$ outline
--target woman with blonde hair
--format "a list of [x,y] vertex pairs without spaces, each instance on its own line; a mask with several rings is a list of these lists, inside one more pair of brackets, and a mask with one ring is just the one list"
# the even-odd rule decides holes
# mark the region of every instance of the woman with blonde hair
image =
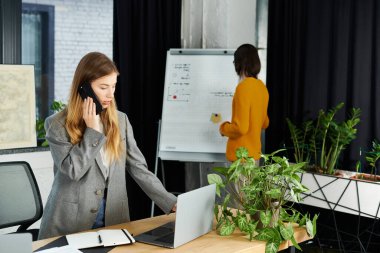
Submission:
[[133,131],[127,115],[117,110],[114,95],[118,72],[114,63],[104,54],[96,52],[91,52],[84,56],[79,63],[74,75],[67,107],[62,111],[53,115],[46,119],[45,124],[46,135],[54,162],[54,182],[43,215],[40,228],[39,239],[68,234],[100,227],[126,222],[130,220],[125,174],[126,170],[130,174],[147,195],[166,213],[175,210],[176,197],[166,191],[157,177],[147,169],[147,165],[144,157],[137,146],[133,135]]

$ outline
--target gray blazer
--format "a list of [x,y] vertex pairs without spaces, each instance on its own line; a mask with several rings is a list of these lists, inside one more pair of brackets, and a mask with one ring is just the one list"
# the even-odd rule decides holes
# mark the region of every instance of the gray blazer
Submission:
[[108,186],[105,216],[105,226],[126,222],[130,220],[126,186],[125,171],[129,173],[143,190],[165,213],[169,213],[176,202],[176,197],[166,191],[157,177],[147,169],[147,165],[144,157],[137,146],[133,134],[132,127],[126,114],[118,111],[119,124],[121,135],[126,152],[119,161],[111,164],[107,183],[105,176],[105,171],[99,151],[106,141],[105,135],[90,128],[86,129],[80,143],[72,145],[65,127],[65,112],[60,112],[49,117],[45,120],[46,139],[48,140],[54,163],[54,182],[44,210],[39,233],[39,239],[68,234],[91,229],[95,221],[98,209],[104,194],[104,189]]

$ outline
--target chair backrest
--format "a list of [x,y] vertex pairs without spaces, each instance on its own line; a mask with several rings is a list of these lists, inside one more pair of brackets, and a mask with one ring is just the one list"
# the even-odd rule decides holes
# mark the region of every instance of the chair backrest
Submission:
[[0,162],[0,229],[3,228],[20,225],[18,231],[26,230],[29,226],[41,218],[43,210],[42,202],[38,186],[32,170],[28,162],[18,161],[16,162]]

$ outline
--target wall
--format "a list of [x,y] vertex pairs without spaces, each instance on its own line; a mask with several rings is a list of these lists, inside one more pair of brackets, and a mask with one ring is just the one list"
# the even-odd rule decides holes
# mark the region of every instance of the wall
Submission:
[[69,90],[75,69],[82,56],[91,51],[99,51],[112,58],[113,44],[113,0],[23,0],[23,3],[29,3],[51,5],[55,6],[55,62],[54,66],[55,70],[55,100],[67,101]]
[[257,0],[188,0],[182,2],[182,44],[184,48],[235,48],[244,43],[256,44],[256,12]]

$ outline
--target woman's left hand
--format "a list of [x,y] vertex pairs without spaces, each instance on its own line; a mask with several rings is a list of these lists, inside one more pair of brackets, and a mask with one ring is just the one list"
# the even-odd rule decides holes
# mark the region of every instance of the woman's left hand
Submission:
[[99,115],[96,114],[96,106],[91,97],[87,97],[84,101],[82,106],[83,114],[83,118],[86,124],[86,126],[92,128],[97,131],[100,132]]

